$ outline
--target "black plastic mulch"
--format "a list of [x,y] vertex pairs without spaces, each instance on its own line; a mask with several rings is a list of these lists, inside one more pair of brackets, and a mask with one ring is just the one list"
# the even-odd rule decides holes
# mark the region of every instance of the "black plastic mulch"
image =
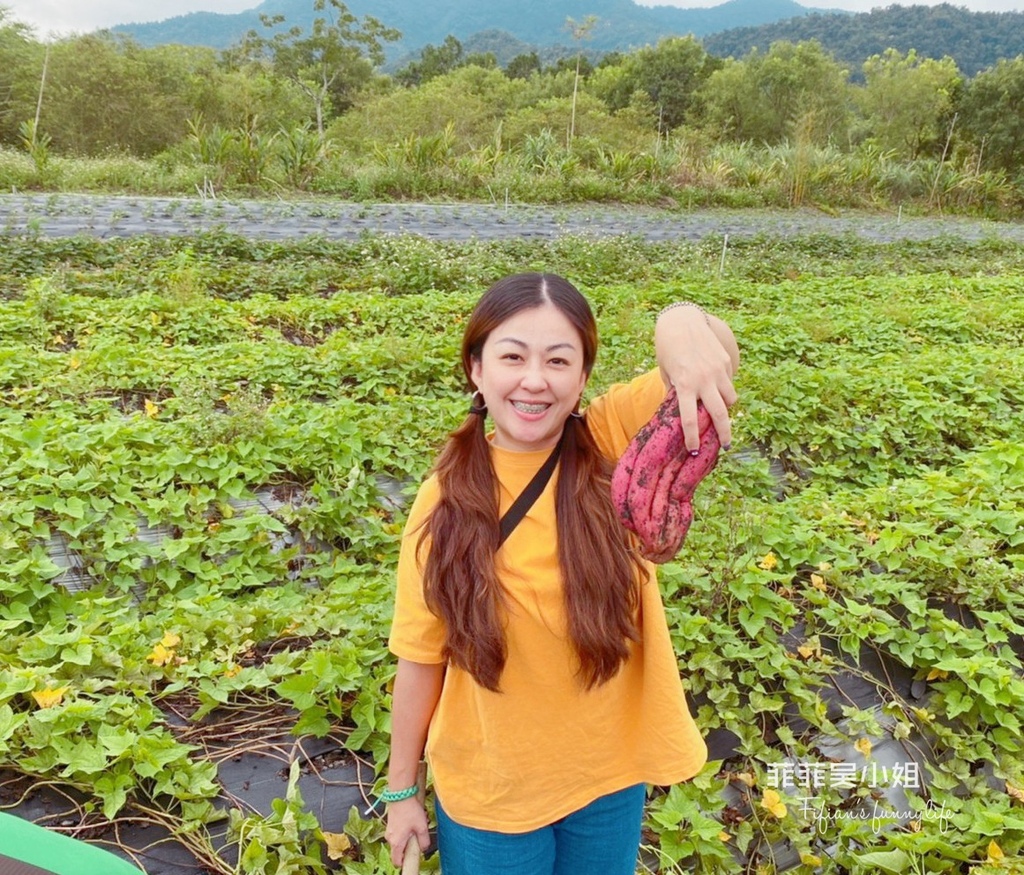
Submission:
[[[195,724],[187,724],[172,711],[168,716],[187,742],[199,746],[198,754],[217,763],[222,793],[215,804],[226,813],[232,807],[244,813],[272,814],[272,801],[286,797],[290,764],[297,759],[302,765],[298,785],[305,809],[315,814],[323,831],[341,833],[353,805],[365,814],[371,800],[368,795],[374,779],[373,767],[345,750],[342,738],[296,738],[287,731],[298,716],[292,711],[262,707],[215,714]],[[0,771],[0,804],[7,812],[87,842],[94,843],[135,863],[148,875],[207,875],[214,870],[184,841],[140,811],[126,808],[111,825],[80,794],[45,784],[35,785],[25,777]],[[227,816],[209,826],[211,843],[223,863],[233,867],[237,861],[237,845],[228,835]]]

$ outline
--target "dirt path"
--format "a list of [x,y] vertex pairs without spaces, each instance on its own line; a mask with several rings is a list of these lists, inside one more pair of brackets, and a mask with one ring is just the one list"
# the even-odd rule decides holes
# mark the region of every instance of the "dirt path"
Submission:
[[728,234],[733,238],[756,236],[854,235],[879,242],[947,236],[973,241],[992,238],[1024,242],[1024,224],[952,217],[916,217],[849,211],[833,217],[817,210],[700,210],[691,212],[669,211],[646,207],[461,204],[362,204],[334,201],[230,200],[189,198],[121,197],[67,194],[39,195],[0,195],[0,232],[55,237],[83,234],[106,238],[147,234],[176,235],[218,230],[261,239],[292,239],[316,234],[331,239],[354,239],[365,233],[416,234],[429,238],[455,241],[477,239],[548,238],[571,234],[606,236],[633,234],[650,241],[681,239],[695,240]]

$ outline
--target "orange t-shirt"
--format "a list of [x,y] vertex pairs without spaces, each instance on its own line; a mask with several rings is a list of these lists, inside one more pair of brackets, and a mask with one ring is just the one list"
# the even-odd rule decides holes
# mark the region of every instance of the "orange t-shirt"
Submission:
[[[642,636],[629,659],[609,682],[588,691],[575,678],[576,657],[568,632],[556,546],[555,497],[557,468],[547,486],[497,554],[500,579],[507,593],[507,660],[497,694],[478,685],[468,672],[449,666],[428,733],[426,754],[432,770],[435,792],[454,821],[475,828],[517,833],[539,828],[585,806],[598,797],[638,783],[669,784],[693,777],[707,761],[707,748],[687,706],[653,567],[642,590],[639,617]],[[424,482],[410,511],[399,562],[395,613],[389,644],[394,655],[414,662],[436,664],[443,661],[444,623],[426,607],[416,554],[417,528],[438,498],[438,483],[433,476]],[[603,452],[616,459],[664,398],[664,386],[655,370],[596,398],[587,410],[588,424]],[[504,514],[550,452],[519,452],[490,448],[500,487],[499,511]]]

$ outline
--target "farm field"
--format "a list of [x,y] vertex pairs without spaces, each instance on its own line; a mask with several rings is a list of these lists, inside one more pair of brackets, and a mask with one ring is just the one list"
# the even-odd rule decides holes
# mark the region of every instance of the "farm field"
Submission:
[[[364,207],[364,228],[346,210],[320,217],[346,235],[304,223],[300,235],[241,235],[219,225],[154,228],[160,210],[137,207],[141,233],[119,234],[107,212],[76,235],[50,226],[72,201],[5,199],[0,299],[0,808],[24,809],[47,792],[68,802],[55,827],[112,846],[132,827],[171,832],[188,860],[138,852],[147,873],[388,873],[379,820],[363,817],[386,746],[392,663],[384,647],[404,504],[468,401],[455,367],[462,320],[486,285],[510,271],[542,268],[567,275],[591,298],[602,334],[593,391],[651,368],[653,316],[670,300],[691,298],[730,321],[743,353],[733,447],[698,493],[698,514],[681,555],[660,574],[681,669],[715,760],[689,785],[651,790],[643,858],[648,873],[1020,872],[1024,833],[1024,263],[1017,224],[888,221],[876,236],[827,218],[783,228],[749,218],[659,239],[660,216],[629,227],[623,214],[589,229],[557,208],[537,239],[473,233],[478,208],[463,208],[468,232],[437,240],[384,208]],[[225,774],[249,747],[272,746],[280,759],[280,799],[261,811],[225,791]],[[341,764],[359,784],[314,805],[310,778]]]
[[60,193],[0,194],[0,229],[6,233],[60,237],[84,234],[102,238],[227,232],[254,239],[287,240],[315,234],[331,240],[356,240],[364,234],[414,235],[444,242],[515,239],[551,239],[568,235],[637,237],[651,243],[678,240],[700,241],[712,235],[791,237],[818,235],[852,236],[875,242],[920,241],[944,236],[969,241],[1002,240],[1024,243],[1024,223],[963,216],[874,210],[797,208],[793,209],[673,209],[639,205],[484,203],[420,202],[364,204],[331,199],[267,201],[258,199],[132,196]]

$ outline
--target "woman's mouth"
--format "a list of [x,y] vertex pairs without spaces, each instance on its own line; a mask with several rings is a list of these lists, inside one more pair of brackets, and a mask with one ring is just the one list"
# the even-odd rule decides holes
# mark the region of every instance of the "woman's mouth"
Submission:
[[550,406],[550,404],[542,403],[530,403],[519,401],[511,401],[512,404],[515,409],[525,414],[529,414],[533,415],[545,412]]

